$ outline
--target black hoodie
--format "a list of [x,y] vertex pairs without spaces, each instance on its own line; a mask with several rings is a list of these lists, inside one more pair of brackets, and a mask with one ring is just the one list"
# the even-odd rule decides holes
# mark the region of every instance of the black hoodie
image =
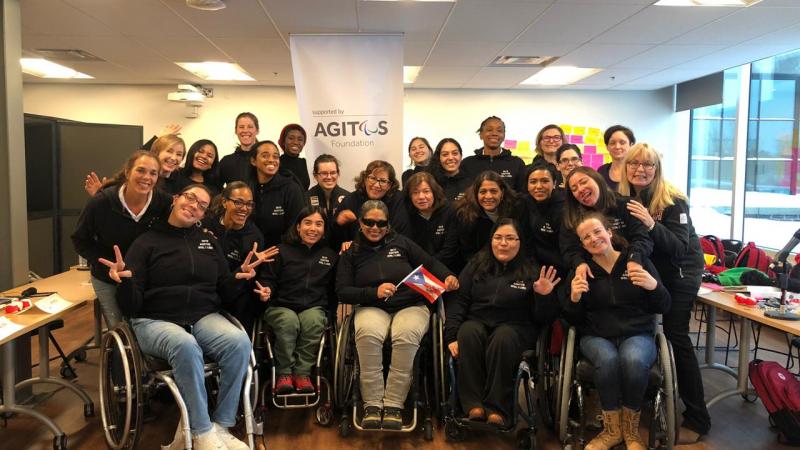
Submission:
[[171,173],[169,177],[159,177],[157,186],[161,190],[170,195],[177,195],[187,186],[194,183],[194,182],[182,174],[180,170],[176,170]]
[[252,173],[252,167],[250,157],[250,151],[244,151],[238,145],[233,154],[226,155],[219,161],[218,168],[218,183],[222,186],[235,181],[241,181],[246,182],[251,179]]
[[460,169],[471,182],[483,171],[491,170],[499,174],[502,179],[513,189],[519,192],[523,193],[527,192],[527,182],[525,179],[525,163],[521,158],[512,155],[511,151],[507,149],[503,149],[499,155],[495,156],[483,155],[483,148],[475,150],[475,154],[464,159],[461,164]]
[[[399,191],[391,194],[387,194],[381,199],[385,204],[389,212],[388,218],[391,229],[400,234],[408,235],[409,228],[407,211],[403,202],[403,193]],[[357,218],[362,205],[368,200],[368,196],[361,191],[356,190],[345,197],[341,202],[338,213],[349,209]],[[354,239],[358,232],[359,226],[357,220],[343,227],[336,225],[337,233],[343,241],[350,241]]]
[[298,313],[313,307],[320,306],[327,309],[336,304],[336,299],[333,293],[333,283],[338,254],[330,248],[321,243],[316,244],[310,248],[304,244],[300,243],[295,244],[283,243],[279,245],[279,252],[274,261],[268,264],[260,271],[259,278],[260,283],[272,291],[267,307],[283,307],[288,308]]
[[567,319],[579,328],[582,334],[607,338],[628,337],[641,334],[655,334],[655,315],[668,311],[670,307],[670,295],[663,284],[655,267],[649,259],[645,258],[642,267],[654,277],[658,284],[654,291],[649,291],[635,285],[629,280],[627,268],[627,251],[623,249],[610,274],[591,259],[587,262],[595,278],[588,277],[589,291],[583,294],[578,304],[570,301],[571,283],[574,277],[574,270],[563,282],[564,286],[561,290],[560,303]]
[[276,173],[271,180],[264,184],[254,183],[252,187],[256,207],[252,217],[255,223],[262,233],[267,247],[279,244],[282,236],[294,222],[298,214],[305,204],[303,193],[298,184],[293,179]]
[[307,191],[310,185],[310,181],[306,159],[289,155],[287,153],[283,153],[280,157],[280,168],[285,170],[287,172],[292,174],[296,179],[303,191]]
[[445,196],[450,203],[463,199],[465,195],[465,192],[473,182],[474,178],[466,175],[463,171],[460,171],[456,174],[452,176],[446,176],[441,171],[437,170],[431,173],[433,173],[435,179],[445,192]]
[[427,304],[427,300],[422,295],[405,285],[400,285],[393,296],[385,300],[377,297],[377,287],[384,283],[397,284],[421,264],[442,282],[453,273],[409,239],[399,234],[392,234],[375,245],[362,236],[345,252],[341,256],[337,270],[336,285],[336,292],[340,302],[344,303],[376,307],[391,313],[413,305]]
[[338,251],[343,239],[342,233],[335,224],[335,219],[341,204],[344,199],[350,192],[337,185],[331,192],[330,199],[326,199],[324,190],[317,184],[307,191],[306,196],[308,205],[321,208],[325,214],[326,239],[329,246]]
[[446,266],[455,272],[462,265],[459,259],[459,243],[457,231],[457,219],[455,213],[449,205],[443,205],[435,211],[428,220],[424,217],[412,206],[407,205],[409,224],[409,231],[408,236],[424,250]]
[[523,203],[525,212],[524,226],[526,227],[527,243],[526,251],[528,256],[533,257],[540,265],[549,266],[556,266],[562,278],[566,273],[566,269],[559,245],[559,234],[563,220],[563,211],[565,200],[562,192],[554,190],[549,198],[541,202],[537,201],[529,195],[525,196]]
[[98,262],[99,257],[113,261],[115,258],[113,246],[117,244],[124,256],[135,239],[150,228],[153,223],[166,218],[172,201],[171,197],[159,189],[154,189],[150,205],[142,218],[137,223],[124,208],[119,198],[120,184],[104,188],[88,200],[78,220],[76,228],[71,237],[74,246],[78,254],[87,259],[91,267],[92,276],[104,282],[114,284],[108,276],[108,268]]
[[164,221],[158,223],[150,230],[139,237],[131,246],[125,257],[126,266],[134,275],[130,278],[123,278],[117,290],[117,299],[120,309],[126,317],[139,318],[148,318],[172,322],[183,326],[192,325],[202,318],[221,309],[223,302],[234,302],[248,283],[233,278],[216,238],[204,228],[193,226],[182,228],[175,227]]
[[257,243],[258,251],[265,250],[263,233],[256,227],[252,221],[247,220],[242,228],[238,230],[234,229],[226,229],[221,222],[221,216],[209,215],[201,221],[205,227],[217,238],[220,247],[228,263],[229,270],[233,272],[237,271],[242,264],[253,247],[253,243]]

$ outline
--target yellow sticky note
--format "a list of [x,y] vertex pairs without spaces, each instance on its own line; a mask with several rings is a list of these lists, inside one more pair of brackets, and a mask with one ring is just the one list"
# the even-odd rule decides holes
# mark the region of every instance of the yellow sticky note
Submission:
[[576,126],[574,127],[573,128],[573,132],[570,134],[577,135],[584,135],[586,131],[586,127],[582,126]]
[[588,135],[594,137],[600,137],[602,134],[600,129],[599,128],[591,127],[588,130]]
[[560,126],[566,135],[567,134],[573,134],[572,129],[573,131],[573,127],[570,125],[561,124]]
[[594,145],[598,143],[598,138],[594,136],[588,135],[590,136],[585,137],[585,144],[590,145]]

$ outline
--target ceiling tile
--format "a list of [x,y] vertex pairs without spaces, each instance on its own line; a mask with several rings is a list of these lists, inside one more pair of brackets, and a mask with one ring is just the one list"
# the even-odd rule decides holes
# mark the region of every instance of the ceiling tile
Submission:
[[612,66],[620,61],[641,53],[653,47],[649,45],[615,44],[595,44],[589,43],[578,48],[561,58],[555,63],[561,65],[572,65],[580,67],[604,68]]
[[409,66],[419,66],[423,65],[434,42],[422,41],[412,41],[404,40],[404,65]]
[[472,66],[456,66],[434,67],[426,66],[421,71],[416,81],[412,86],[415,87],[459,87],[471,79],[482,67]]
[[70,36],[90,36],[113,35],[119,32],[78,9],[60,0],[26,0],[20,2],[23,28],[28,32],[39,34]]
[[454,7],[455,3],[423,2],[363,2],[355,0],[358,7],[358,15],[360,30],[366,32],[404,32],[405,38],[414,41],[434,40],[438,35],[448,16],[450,9]]
[[206,36],[211,37],[240,37],[279,38],[279,34],[269,19],[266,13],[256,1],[229,1],[224,9],[217,11],[204,11],[187,7],[185,0],[166,0],[167,4],[179,15],[189,22]]
[[775,30],[800,23],[800,7],[798,8],[744,8],[734,13],[685,34],[669,42],[669,44],[719,44],[729,46],[769,33]]
[[505,67],[484,67],[477,72],[468,82],[465,87],[474,87],[490,85],[499,86],[510,87],[518,84],[542,69],[537,67],[531,68]]
[[750,40],[745,44],[759,44],[763,45],[778,44],[794,44],[800,46],[800,24],[797,25],[783,28]]
[[214,61],[228,62],[228,57],[223,53],[207,41],[199,37],[173,37],[166,39],[156,36],[145,36],[138,38],[142,43],[156,52],[162,55],[167,59],[174,62],[191,62]]
[[582,79],[572,85],[610,85],[614,86],[657,72],[657,70],[645,69],[629,69],[611,68],[602,71],[589,77]]
[[579,47],[582,44],[574,43],[544,43],[522,42],[517,41],[508,45],[503,51],[503,55],[514,56],[562,56]]
[[660,45],[625,60],[617,64],[616,67],[625,68],[662,69],[700,58],[722,49],[726,46],[718,45]]
[[294,0],[290,1],[280,0],[260,0],[283,34],[292,33],[350,32],[358,32],[358,25],[356,13],[356,2],[352,0]]
[[730,47],[711,55],[692,61],[693,66],[699,68],[703,68],[716,71],[722,70],[748,63],[796,49],[798,45],[797,43],[791,44],[754,45],[745,43],[736,46]]
[[453,13],[450,17],[440,38],[440,42],[485,41],[511,41],[545,10],[549,5],[545,3],[538,3],[514,1],[496,2],[484,2],[472,0],[463,0],[457,2]]
[[439,43],[434,49],[428,62],[427,66],[485,66],[492,62],[499,52],[505,45],[503,42],[476,42],[472,43]]
[[244,69],[257,80],[257,84],[266,85],[275,85],[282,86],[293,85],[294,82],[292,68],[290,63],[283,64],[279,63],[248,63],[243,65]]
[[198,34],[166,6],[158,0],[137,0],[133,3],[128,0],[64,0],[76,8],[106,25],[120,34],[131,36],[149,36],[163,39],[167,37],[194,37]]
[[289,63],[291,59],[289,50],[282,39],[239,38],[213,38],[212,41],[237,62]]
[[590,3],[557,3],[553,5],[519,38],[519,42],[551,42],[583,44],[619,23],[643,8],[641,4],[608,4],[597,2]]

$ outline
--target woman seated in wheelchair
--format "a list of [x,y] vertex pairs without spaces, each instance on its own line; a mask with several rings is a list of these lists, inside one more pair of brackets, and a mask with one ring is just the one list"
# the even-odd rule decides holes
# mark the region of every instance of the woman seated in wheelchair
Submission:
[[[240,281],[255,277],[255,268],[262,260],[251,262],[254,253],[249,254],[236,274],[232,275],[213,235],[197,225],[209,207],[210,193],[204,185],[192,184],[173,197],[172,207],[167,221],[156,224],[133,243],[123,259],[115,245],[116,261],[101,260],[109,269],[109,277],[118,283],[117,300],[124,316],[128,317],[143,353],[166,360],[174,370],[174,378],[187,407],[194,448],[201,450],[248,449],[247,445],[230,434],[227,428],[234,425],[242,386],[250,358],[251,346],[247,334],[219,314],[223,301],[234,301],[247,284]],[[204,355],[217,362],[220,370],[219,391],[215,410],[209,416],[204,376]],[[258,294],[263,297],[266,293],[260,290]]]
[[[430,311],[425,297],[406,286],[395,286],[421,264],[445,283],[448,291],[458,289],[458,280],[445,266],[422,250],[416,243],[392,230],[388,220],[389,213],[385,204],[378,200],[367,200],[359,210],[359,232],[350,248],[341,256],[337,273],[336,289],[339,300],[344,303],[356,305],[354,315],[356,348],[360,370],[360,387],[364,404],[364,413],[361,426],[366,429],[383,429],[398,430],[402,428],[402,409],[410,388],[414,359],[420,343],[429,326]],[[392,347],[390,368],[385,384],[383,376],[383,344],[390,333]]]
[[447,298],[444,338],[453,357],[458,359],[458,395],[462,409],[472,421],[486,421],[492,425],[505,426],[508,419],[513,421],[514,373],[524,351],[535,347],[538,324],[549,323],[555,316],[558,304],[554,289],[559,280],[554,267],[534,267],[524,253],[519,226],[512,218],[498,219],[491,233],[490,245],[485,247],[476,255],[459,276],[459,290]]
[[639,434],[640,411],[648,384],[649,372],[657,357],[655,341],[655,315],[667,311],[670,305],[670,295],[663,285],[653,264],[645,257],[641,268],[627,269],[626,264],[631,255],[624,240],[613,235],[607,219],[598,213],[589,213],[580,220],[576,230],[583,247],[591,257],[588,262],[589,270],[586,276],[576,275],[574,270],[570,275],[571,282],[561,303],[566,317],[580,330],[580,353],[594,365],[594,380],[601,402],[604,428],[585,448],[589,450],[607,450],[624,442],[628,450],[644,450],[646,447]]
[[274,387],[277,394],[304,393],[314,393],[315,389],[310,377],[312,367],[315,363],[321,336],[326,326],[334,269],[339,255],[322,242],[325,232],[325,216],[321,208],[308,206],[301,210],[293,226],[288,230],[285,242],[278,246],[279,252],[274,261],[262,267],[258,282],[269,292],[267,308],[263,316],[264,321],[274,334],[275,359],[277,379]]

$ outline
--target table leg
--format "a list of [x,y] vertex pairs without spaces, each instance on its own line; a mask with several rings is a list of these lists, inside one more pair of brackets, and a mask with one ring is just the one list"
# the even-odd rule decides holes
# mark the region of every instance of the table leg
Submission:
[[[86,358],[86,351],[94,349],[99,349],[101,345],[103,328],[102,312],[98,301],[96,299],[93,303],[94,327],[94,331],[93,336],[86,341],[82,346],[69,353],[66,357],[67,361],[84,361]],[[63,362],[61,367],[64,367]]]
[[719,370],[730,375],[736,379],[738,376],[737,372],[726,365],[715,362],[716,338],[716,326],[717,308],[712,305],[707,305],[707,325],[706,338],[705,359],[705,363],[700,365],[700,369],[708,369]]
[[[739,395],[746,396],[748,393],[748,368],[749,358],[750,330],[748,329],[750,325],[750,320],[744,317],[740,317],[740,336],[738,362],[739,365],[738,370],[728,369],[736,374],[737,382],[736,388],[723,391],[719,393],[706,403],[708,409],[719,401],[728,397]],[[712,369],[717,367],[708,367]]]

